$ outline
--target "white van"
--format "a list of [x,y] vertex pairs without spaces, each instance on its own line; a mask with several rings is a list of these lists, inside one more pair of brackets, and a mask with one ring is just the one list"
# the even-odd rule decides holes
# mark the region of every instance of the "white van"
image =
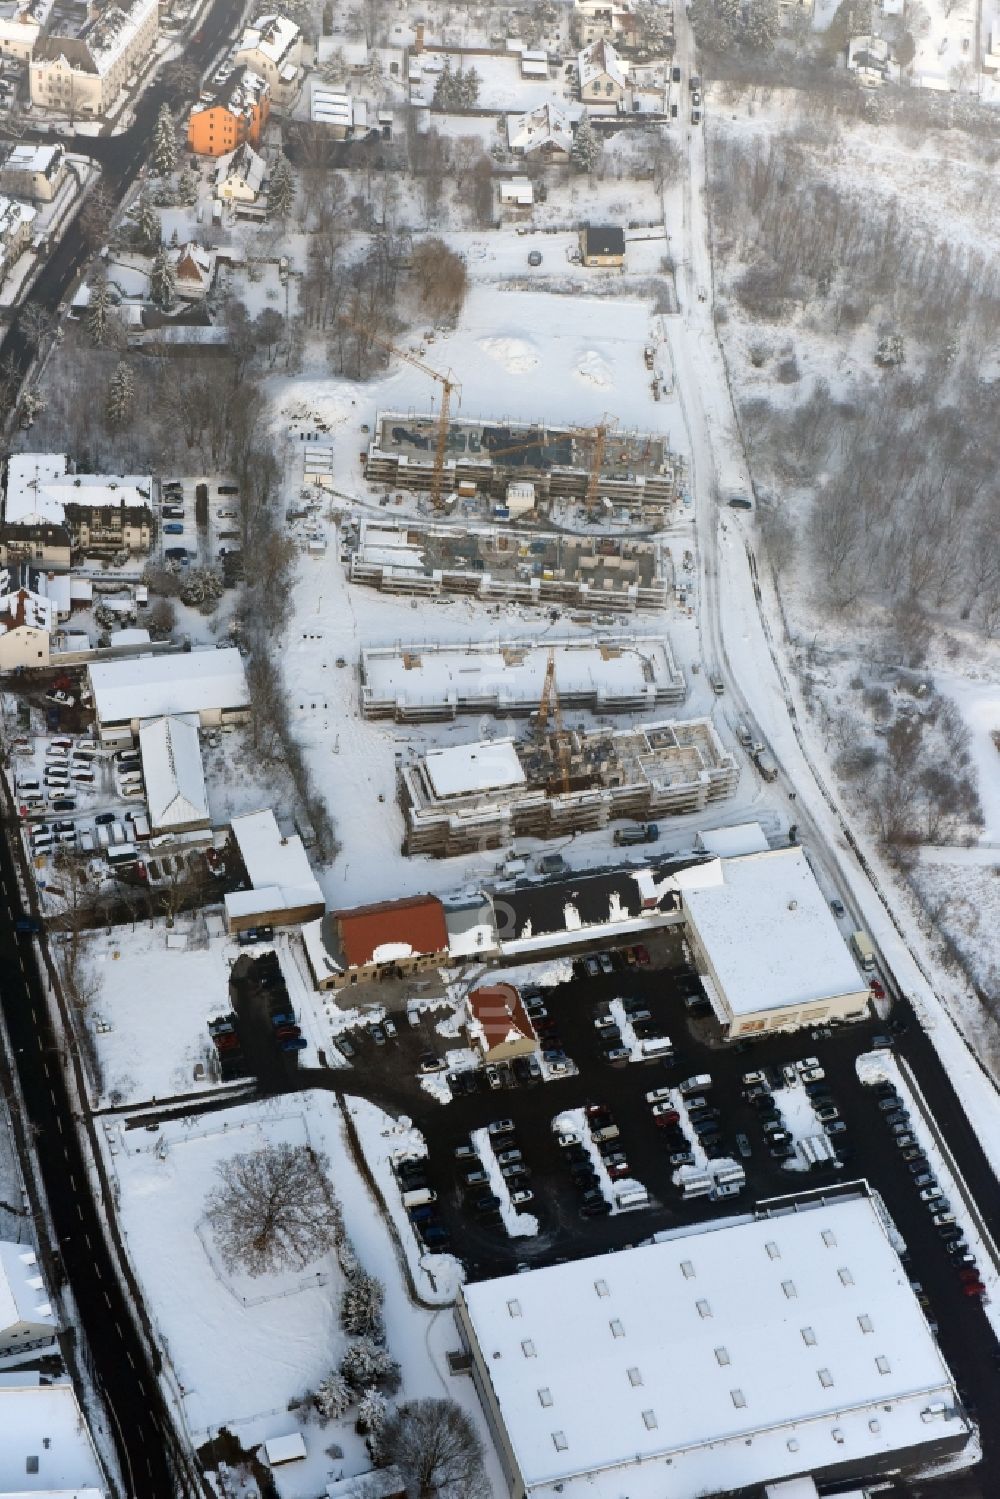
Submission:
[[696,1172],[686,1177],[681,1184],[682,1195],[685,1200],[710,1195],[714,1189],[714,1180],[708,1172]]
[[697,1074],[680,1083],[679,1090],[682,1096],[687,1097],[692,1094],[698,1093],[705,1089],[710,1089],[712,1085],[712,1079],[710,1074]]
[[425,1188],[402,1193],[402,1204],[404,1208],[409,1209],[430,1205],[437,1201],[437,1194],[432,1190]]
[[616,1190],[615,1197],[617,1208],[621,1211],[643,1208],[649,1205],[649,1196],[647,1190],[643,1187],[633,1187]]
[[642,1060],[655,1060],[672,1053],[673,1049],[671,1038],[666,1036],[640,1041],[640,1053]]

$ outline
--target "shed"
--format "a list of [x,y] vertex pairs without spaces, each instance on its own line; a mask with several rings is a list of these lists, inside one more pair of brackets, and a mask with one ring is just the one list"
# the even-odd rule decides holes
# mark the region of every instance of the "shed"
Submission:
[[307,1452],[303,1437],[298,1430],[288,1435],[267,1440],[264,1445],[264,1451],[268,1462],[272,1467],[306,1458]]
[[601,225],[592,226],[588,225],[581,231],[580,242],[584,266],[617,268],[623,266],[625,255],[625,237],[624,230],[615,226]]

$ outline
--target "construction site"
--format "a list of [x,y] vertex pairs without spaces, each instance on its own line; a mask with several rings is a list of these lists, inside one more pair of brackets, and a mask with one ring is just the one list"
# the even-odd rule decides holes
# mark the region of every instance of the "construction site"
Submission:
[[639,610],[660,610],[666,607],[672,582],[671,557],[651,542],[627,537],[583,536],[515,530],[505,526],[463,527],[432,522],[362,520],[345,533],[351,581],[392,593],[434,596],[450,593],[490,600],[506,600],[528,605],[557,605],[577,610],[620,615]]
[[368,482],[390,488],[429,491],[436,507],[446,508],[477,494],[493,501],[500,519],[515,513],[544,516],[556,499],[576,499],[596,518],[623,510],[632,516],[661,520],[664,510],[678,503],[686,482],[685,462],[671,451],[662,437],[618,430],[613,420],[591,427],[550,427],[540,424],[460,419],[424,414],[379,412],[365,464]]
[[472,642],[465,644],[413,644],[363,648],[360,663],[362,716],[369,719],[392,718],[401,723],[447,721],[466,713],[520,716],[534,713],[547,690],[555,691],[563,706],[603,713],[650,712],[663,705],[683,701],[687,684],[665,637],[607,636],[597,635],[544,641],[525,640]]
[[642,821],[698,811],[735,793],[740,773],[734,757],[725,750],[709,719],[654,723],[637,728],[586,733],[563,727],[556,694],[549,689],[540,706],[533,734],[521,743],[508,738],[450,747],[429,752],[399,770],[399,797],[406,825],[404,852],[442,857],[505,846],[518,837],[550,839],[606,827],[612,820],[629,819]]

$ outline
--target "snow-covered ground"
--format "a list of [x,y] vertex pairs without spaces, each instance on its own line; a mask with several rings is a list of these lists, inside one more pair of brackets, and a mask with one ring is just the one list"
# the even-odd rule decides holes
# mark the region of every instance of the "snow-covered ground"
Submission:
[[[252,1280],[227,1273],[218,1262],[203,1220],[205,1197],[215,1182],[217,1163],[270,1142],[309,1143],[329,1156],[331,1181],[343,1208],[346,1229],[362,1265],[384,1282],[388,1346],[403,1371],[400,1399],[447,1395],[460,1402],[482,1432],[493,1493],[504,1492],[472,1383],[449,1378],[446,1354],[458,1345],[448,1303],[456,1287],[454,1262],[443,1256],[428,1257],[439,1283],[439,1310],[414,1303],[399,1267],[394,1241],[349,1148],[336,1100],[323,1093],[311,1095],[307,1106],[288,1097],[238,1108],[219,1115],[164,1125],[157,1133],[120,1130],[117,1153],[107,1163],[117,1180],[127,1248],[180,1389],[184,1415],[196,1442],[227,1426],[247,1448],[300,1427],[306,1440],[308,1459],[283,1471],[279,1485],[282,1499],[313,1499],[327,1484],[371,1466],[351,1413],[333,1424],[304,1423],[286,1406],[334,1368],[345,1340],[339,1326],[340,1271],[332,1254],[299,1273],[286,1272]],[[372,1131],[380,1132],[379,1120],[355,1113],[376,1178],[384,1171]],[[422,1270],[422,1298],[430,1288],[429,1271]],[[327,1455],[334,1443],[344,1456]]]

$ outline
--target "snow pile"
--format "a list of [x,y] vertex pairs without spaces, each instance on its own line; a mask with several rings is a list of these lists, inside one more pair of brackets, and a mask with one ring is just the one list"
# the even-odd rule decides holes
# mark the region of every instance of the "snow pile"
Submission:
[[540,360],[530,343],[522,338],[495,336],[478,340],[478,346],[487,356],[499,363],[508,374],[520,374],[527,373],[536,368]]
[[553,988],[570,980],[573,975],[572,961],[568,958],[558,958],[551,961],[525,964],[505,968],[496,977],[510,983],[520,989],[532,984],[542,988]]
[[605,358],[596,351],[590,350],[580,357],[576,366],[575,373],[582,380],[602,389],[610,388],[613,383],[613,371]]

